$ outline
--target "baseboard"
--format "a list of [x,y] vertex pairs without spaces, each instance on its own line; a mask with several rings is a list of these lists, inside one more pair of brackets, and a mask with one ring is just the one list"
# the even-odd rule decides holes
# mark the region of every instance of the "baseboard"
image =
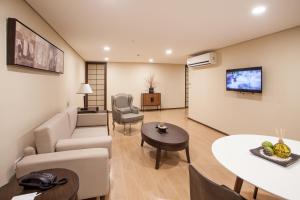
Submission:
[[[181,109],[185,109],[185,107],[176,107],[172,108],[161,108],[162,112],[164,110],[170,110]],[[152,111],[160,111],[160,109],[158,109],[152,108],[154,109],[149,109],[141,110],[141,109],[139,110],[143,112]]]
[[198,121],[189,117],[187,117],[188,119],[202,125],[207,127],[220,133],[226,136],[228,136],[230,135],[226,133],[217,129],[212,127],[208,125]]

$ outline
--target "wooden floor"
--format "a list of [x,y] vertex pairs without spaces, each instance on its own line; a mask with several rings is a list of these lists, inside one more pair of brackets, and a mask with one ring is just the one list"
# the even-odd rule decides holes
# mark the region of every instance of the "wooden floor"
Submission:
[[[189,200],[189,195],[188,165],[186,161],[185,151],[177,152],[163,152],[159,171],[154,169],[156,152],[154,148],[146,144],[142,148],[140,145],[141,139],[140,128],[140,124],[132,126],[132,133],[123,134],[123,126],[117,124],[114,132],[110,126],[110,128],[113,139],[113,153],[111,163],[111,187],[109,196],[105,199],[116,200]],[[145,122],[156,121],[160,121],[173,123],[185,129],[190,134],[190,153],[192,165],[203,174],[219,184],[224,184],[232,189],[235,181],[235,176],[219,164],[212,155],[211,146],[214,141],[224,135],[204,126],[187,119],[185,109],[174,110],[145,112]],[[241,194],[248,199],[252,199],[252,194],[255,187],[247,183],[244,183]],[[259,191],[257,199],[264,199],[269,200],[277,198],[259,189]]]

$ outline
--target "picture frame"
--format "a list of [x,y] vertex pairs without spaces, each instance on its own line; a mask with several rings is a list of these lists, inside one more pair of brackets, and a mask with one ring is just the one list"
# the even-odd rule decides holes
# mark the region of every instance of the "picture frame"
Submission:
[[57,73],[62,74],[64,73],[64,52],[53,44],[40,35],[18,20],[14,18],[8,18],[7,21],[7,65],[16,65],[35,69],[48,71]]

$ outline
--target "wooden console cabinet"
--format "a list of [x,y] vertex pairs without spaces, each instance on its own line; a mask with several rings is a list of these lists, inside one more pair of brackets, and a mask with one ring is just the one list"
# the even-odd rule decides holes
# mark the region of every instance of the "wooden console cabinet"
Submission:
[[145,110],[145,106],[156,106],[157,110],[161,109],[161,93],[142,93],[141,96],[141,110],[143,111]]

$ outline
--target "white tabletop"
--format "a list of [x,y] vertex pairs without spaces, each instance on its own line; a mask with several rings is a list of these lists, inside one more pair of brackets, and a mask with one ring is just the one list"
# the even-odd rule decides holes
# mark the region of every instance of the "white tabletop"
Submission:
[[[249,150],[260,146],[263,141],[268,140],[274,144],[278,142],[278,138],[274,137],[258,135],[234,135],[221,138],[215,141],[212,146],[212,151],[215,157],[223,166],[236,175],[246,181],[256,186],[285,199],[296,200],[300,200],[300,160],[289,167],[283,167],[276,164],[253,155]],[[293,153],[300,155],[300,142],[294,140],[284,139],[284,141],[291,149]]]

